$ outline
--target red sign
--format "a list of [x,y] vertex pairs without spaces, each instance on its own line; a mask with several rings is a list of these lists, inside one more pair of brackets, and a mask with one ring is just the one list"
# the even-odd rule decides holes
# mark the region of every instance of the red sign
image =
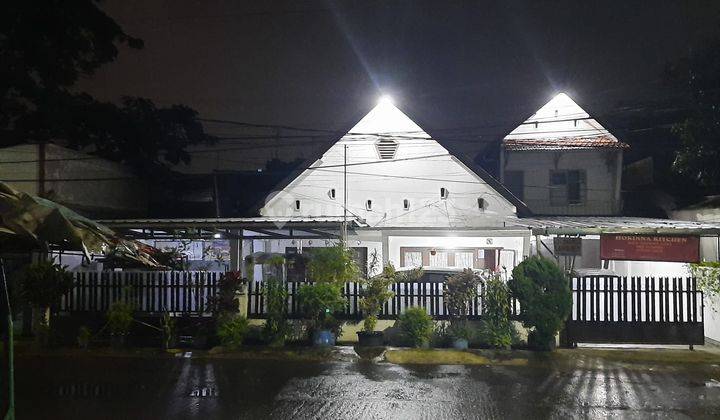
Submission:
[[601,260],[625,260],[648,261],[684,262],[699,262],[699,237],[691,236],[661,236],[613,234],[601,235],[600,252]]

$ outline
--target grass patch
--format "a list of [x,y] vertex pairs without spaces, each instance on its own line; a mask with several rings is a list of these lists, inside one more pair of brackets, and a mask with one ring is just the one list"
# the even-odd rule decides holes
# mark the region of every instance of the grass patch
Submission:
[[487,358],[468,351],[444,349],[401,349],[399,350],[388,350],[385,354],[385,358],[388,362],[396,364],[447,364],[454,365],[458,364],[469,365],[489,365],[491,361]]

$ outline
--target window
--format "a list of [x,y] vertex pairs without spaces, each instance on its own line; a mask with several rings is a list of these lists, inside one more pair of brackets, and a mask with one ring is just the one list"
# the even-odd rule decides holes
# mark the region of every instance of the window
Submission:
[[484,210],[486,205],[485,199],[483,198],[478,198],[477,201],[478,206],[479,210]]
[[586,198],[586,179],[584,170],[552,170],[550,173],[550,186],[549,191],[550,205],[555,206],[580,205],[584,203]]
[[294,209],[295,211],[299,211],[301,207],[301,203],[300,200],[295,200]]
[[409,210],[410,208],[410,203],[408,199],[404,199],[403,202],[403,209],[405,210]]
[[525,199],[524,198],[524,171],[505,171],[504,177],[504,181],[505,185],[515,196],[521,200]]
[[380,139],[376,144],[377,149],[379,157],[384,160],[389,160],[394,158],[398,148],[398,144],[395,140],[389,139]]
[[366,210],[371,211],[372,211],[372,200],[367,200],[366,203]]

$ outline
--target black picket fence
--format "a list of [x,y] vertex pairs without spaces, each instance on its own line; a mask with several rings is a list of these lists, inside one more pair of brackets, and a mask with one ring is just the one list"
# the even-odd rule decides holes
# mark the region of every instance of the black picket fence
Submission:
[[[443,283],[437,282],[399,282],[391,285],[389,289],[393,292],[394,296],[385,303],[379,315],[379,319],[395,319],[409,307],[424,307],[429,315],[438,320],[448,319],[449,315],[445,299]],[[363,315],[359,305],[363,287],[359,282],[347,282],[343,289],[343,296],[346,300],[346,305],[344,311],[335,315],[341,319],[361,319]],[[255,318],[262,319],[267,317],[267,310],[265,300],[265,293],[261,281],[249,282],[248,293],[248,318]],[[303,315],[297,295],[299,289],[302,285],[313,284],[310,282],[287,282],[286,286],[287,292],[287,304],[288,318],[295,319],[302,319]],[[477,297],[470,302],[468,315],[468,319],[481,319],[484,312],[485,285],[482,283],[478,286]],[[519,313],[519,304],[513,298],[510,302],[510,316],[515,319]]]
[[132,304],[137,312],[146,313],[155,313],[168,312],[176,314],[210,315],[209,300],[216,295],[222,272],[180,271],[158,272],[134,272],[130,271],[118,272],[102,271],[104,272],[74,272],[73,288],[62,298],[58,308],[60,312],[74,313],[81,312],[106,312],[114,302],[121,301]]

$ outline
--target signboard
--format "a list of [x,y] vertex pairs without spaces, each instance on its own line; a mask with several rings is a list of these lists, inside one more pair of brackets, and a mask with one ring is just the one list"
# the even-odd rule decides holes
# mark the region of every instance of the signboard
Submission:
[[553,239],[554,249],[554,254],[557,256],[582,256],[582,239],[578,237],[557,237]]
[[645,235],[607,234],[601,235],[600,252],[602,260],[626,260],[649,261],[682,262],[699,262],[699,237],[691,236],[667,236]]

